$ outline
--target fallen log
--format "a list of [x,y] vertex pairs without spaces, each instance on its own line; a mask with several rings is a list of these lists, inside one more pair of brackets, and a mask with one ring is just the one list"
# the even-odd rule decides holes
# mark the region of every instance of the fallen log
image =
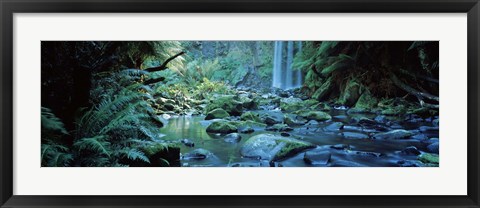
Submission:
[[404,83],[400,80],[398,78],[394,73],[390,73],[390,77],[392,81],[396,86],[413,95],[420,99],[421,98],[425,98],[431,100],[433,100],[439,102],[439,97],[428,93],[418,91]]

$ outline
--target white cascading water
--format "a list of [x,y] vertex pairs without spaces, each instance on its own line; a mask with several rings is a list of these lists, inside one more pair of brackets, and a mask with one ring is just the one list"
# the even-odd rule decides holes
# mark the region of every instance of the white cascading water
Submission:
[[[295,51],[295,45],[294,41],[287,41],[286,48],[286,58],[283,54],[283,50],[285,49],[283,42],[285,41],[275,41],[274,53],[273,68],[273,73],[272,86],[278,88],[284,89],[284,90],[301,87],[302,85],[302,74],[301,70],[294,70],[293,67],[293,61],[294,55],[300,51],[302,47],[301,42],[298,42],[297,51]],[[294,76],[294,71],[296,72]],[[284,62],[285,57],[286,59]]]
[[282,88],[282,63],[283,55],[282,57],[283,42],[281,41],[275,41],[274,55],[273,72],[272,86],[278,88]]

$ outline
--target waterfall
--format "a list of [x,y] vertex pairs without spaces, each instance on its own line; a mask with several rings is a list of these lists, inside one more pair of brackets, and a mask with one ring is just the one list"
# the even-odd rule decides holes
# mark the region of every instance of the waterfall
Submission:
[[293,73],[292,69],[293,59],[294,46],[293,41],[288,41],[287,46],[287,61],[286,65],[285,84],[284,88],[287,89],[289,89],[293,87]]
[[[294,87],[295,85],[295,88],[301,87],[303,83],[302,80],[302,73],[300,69],[296,69],[296,81]],[[297,53],[301,53],[302,51],[302,43],[300,40],[298,43],[298,49]]]
[[273,70],[272,87],[280,88],[285,90],[288,89],[300,87],[302,86],[302,74],[301,70],[293,70],[293,61],[295,54],[301,51],[302,46],[300,42],[298,42],[297,50],[295,50],[295,41],[287,41],[286,48],[286,57],[284,57],[283,52],[285,48],[283,41],[275,41],[274,50]]
[[273,73],[272,86],[278,88],[282,88],[282,63],[283,55],[282,57],[283,42],[281,41],[275,41],[274,56]]

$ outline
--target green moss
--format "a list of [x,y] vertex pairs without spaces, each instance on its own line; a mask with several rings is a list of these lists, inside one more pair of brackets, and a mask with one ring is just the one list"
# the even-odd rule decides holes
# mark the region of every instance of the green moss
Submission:
[[307,143],[303,142],[295,142],[284,140],[278,140],[276,141],[277,145],[283,142],[285,143],[285,146],[284,147],[280,149],[280,151],[276,153],[274,159],[272,160],[280,160],[300,152],[306,149],[312,148],[313,146]]
[[342,105],[351,106],[355,105],[360,96],[360,89],[361,87],[359,83],[354,80],[349,80],[345,88],[342,92],[337,102],[338,104]]
[[362,94],[358,99],[356,103],[354,108],[361,111],[366,111],[366,110],[370,111],[374,108],[377,107],[378,100],[374,97],[371,95],[370,91],[366,90],[366,91],[362,93]]
[[244,121],[248,121],[261,122],[261,120],[258,113],[254,113],[254,112],[249,111],[244,113],[243,113],[240,118],[240,119]]
[[418,161],[419,160],[424,163],[429,164],[439,164],[439,155],[435,154],[428,153],[424,153],[422,154],[418,157]]
[[388,107],[380,112],[382,113],[380,114],[387,115],[401,115],[406,113],[406,109],[404,105],[399,105],[397,106],[392,107]]
[[327,95],[331,92],[333,84],[332,83],[332,77],[329,77],[321,86],[318,90],[316,90],[314,94],[312,96],[313,99],[321,101],[321,100],[325,100]]
[[332,118],[329,114],[321,111],[301,111],[300,110],[299,115],[307,119],[308,120],[324,121],[329,120]]
[[208,112],[205,118],[205,120],[218,119],[220,119],[225,118],[230,116],[229,113],[224,110],[220,108],[218,108],[213,110],[209,112]]
[[223,134],[237,132],[237,130],[238,130],[236,126],[230,122],[226,121],[216,121],[212,123],[207,127],[206,131],[212,133],[225,133]]

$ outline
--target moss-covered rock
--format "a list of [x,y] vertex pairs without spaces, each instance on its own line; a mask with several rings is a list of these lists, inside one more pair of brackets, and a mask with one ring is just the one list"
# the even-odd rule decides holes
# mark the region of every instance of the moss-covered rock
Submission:
[[350,109],[349,113],[350,112],[355,113],[367,112],[370,112],[375,108],[377,107],[378,101],[376,98],[371,95],[370,91],[367,90],[362,93],[362,94],[358,99],[355,104],[354,108]]
[[301,99],[292,97],[288,97],[290,98],[282,98],[280,101],[280,108],[284,111],[289,112],[296,111],[302,109],[303,109],[306,107]]
[[324,121],[329,120],[332,118],[329,114],[321,111],[303,111],[298,114],[308,120]]
[[276,125],[266,127],[265,130],[268,131],[293,131],[293,128],[292,128],[285,124],[274,124]]
[[403,105],[397,105],[399,106],[388,107],[385,109],[381,111],[381,114],[389,116],[403,115],[404,114],[407,112],[406,107]]
[[220,108],[218,108],[213,110],[209,112],[208,112],[205,118],[205,120],[218,119],[222,119],[230,116],[229,113],[224,110]]
[[221,133],[226,134],[230,133],[237,132],[238,129],[237,128],[233,123],[226,121],[220,120],[222,121],[215,121],[210,124],[207,128],[206,131],[210,133]]
[[378,139],[393,139],[391,140],[398,139],[407,139],[414,135],[414,133],[410,131],[402,129],[398,129],[394,130],[386,132],[378,133],[374,135],[373,134],[373,138]]
[[361,86],[359,83],[354,80],[349,80],[346,85],[344,90],[342,92],[338,100],[338,104],[347,106],[351,106],[356,105],[356,103],[360,96],[360,92]]
[[262,122],[262,121],[259,116],[259,114],[254,112],[248,111],[244,113],[243,113],[240,118],[241,120],[246,121]]
[[205,108],[206,112],[209,112],[215,109],[219,108],[223,109],[229,113],[231,115],[236,116],[240,116],[242,113],[243,109],[243,105],[244,104],[239,101],[235,99],[237,98],[233,95],[224,95],[220,96],[216,96],[210,100],[210,102]]
[[284,117],[284,123],[291,126],[297,126],[304,125],[307,121],[303,119],[298,118],[296,115],[292,114],[285,114]]
[[424,153],[418,156],[418,160],[419,160],[424,163],[429,164],[433,164],[438,166],[439,162],[439,156],[438,154]]
[[265,160],[276,161],[281,160],[294,155],[306,149],[315,147],[313,144],[303,141],[288,137],[277,136],[272,134],[260,134],[250,138],[245,142],[241,148],[240,152],[242,156],[251,158],[255,158]]
[[332,91],[333,85],[332,81],[332,77],[330,77],[324,82],[323,82],[319,89],[318,88],[312,96],[313,99],[321,101],[326,99],[326,98],[330,93]]

